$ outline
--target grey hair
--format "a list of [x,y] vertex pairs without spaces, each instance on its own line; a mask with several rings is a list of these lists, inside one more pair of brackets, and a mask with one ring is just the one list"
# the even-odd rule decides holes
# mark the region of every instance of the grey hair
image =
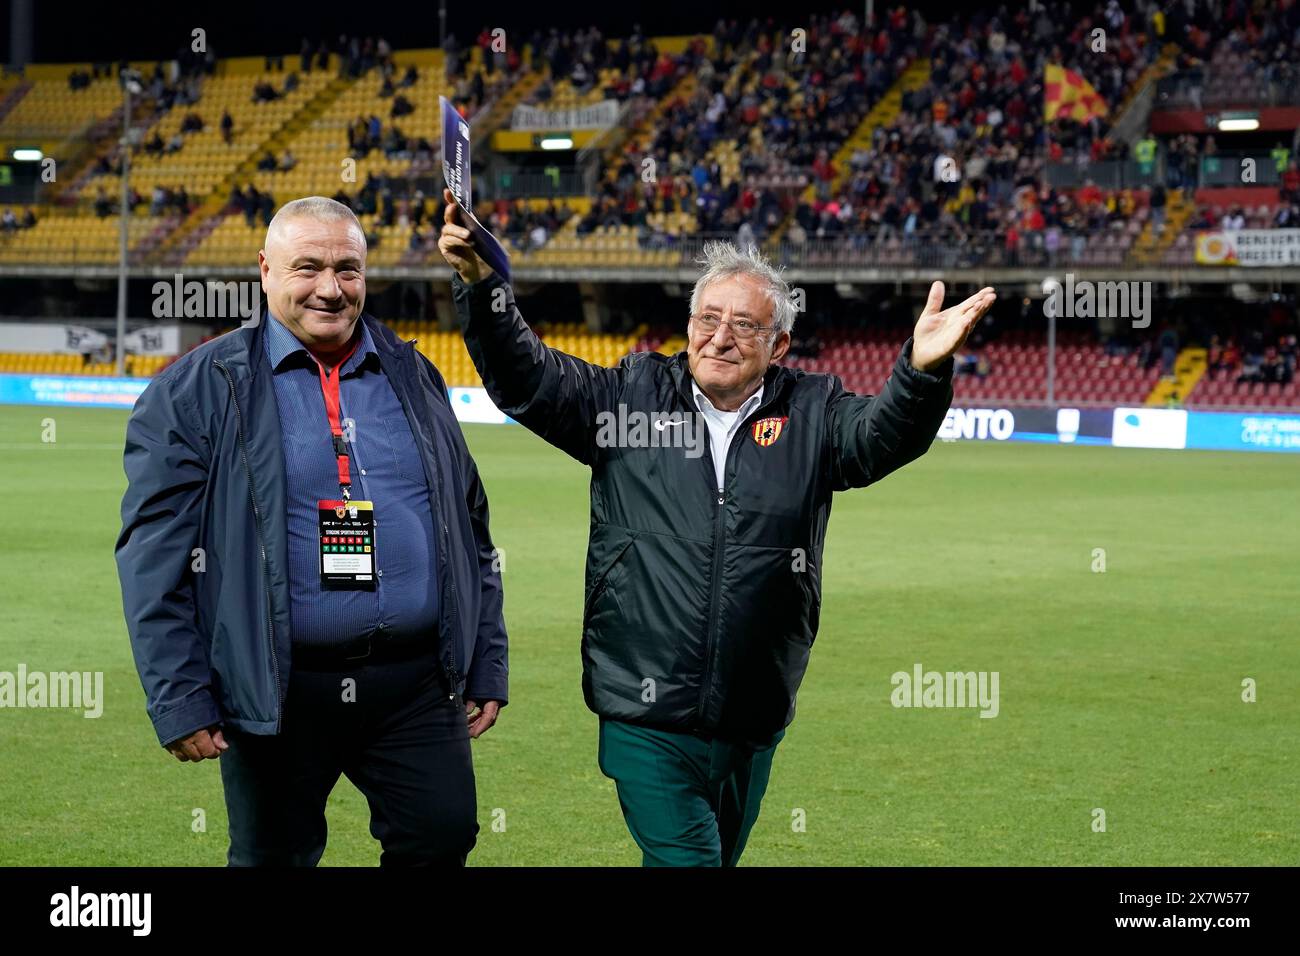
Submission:
[[281,206],[268,225],[265,242],[269,246],[273,236],[278,235],[286,221],[297,218],[308,218],[323,222],[348,221],[355,226],[365,247],[365,231],[353,211],[347,206],[333,199],[321,196],[311,196],[289,201]]
[[704,244],[702,258],[695,260],[704,266],[705,270],[694,286],[690,300],[690,315],[699,314],[701,293],[712,281],[737,275],[748,275],[759,279],[763,285],[763,290],[773,304],[773,324],[778,331],[791,332],[794,323],[796,311],[789,286],[782,276],[756,248],[751,246],[739,248],[727,241],[709,241]]

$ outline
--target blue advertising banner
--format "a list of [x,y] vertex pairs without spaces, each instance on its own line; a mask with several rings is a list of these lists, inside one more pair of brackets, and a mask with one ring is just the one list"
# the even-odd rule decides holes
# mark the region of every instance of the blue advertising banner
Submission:
[[[150,379],[79,376],[37,376],[10,374],[0,374],[0,405],[57,405],[79,407],[104,407],[130,410],[149,383]],[[483,388],[454,387],[448,389],[448,396],[459,421],[494,424],[514,424],[513,420],[498,410]]]
[[1259,413],[1188,412],[1186,448],[1241,451],[1300,452],[1300,415],[1283,415]]
[[471,142],[469,125],[446,97],[440,97],[442,126],[443,177],[459,208],[461,221],[472,233],[474,247],[481,258],[497,273],[506,279],[510,280],[510,267],[507,253],[491,233],[475,217],[472,210],[472,193],[470,151]]
[[[1148,407],[1107,407],[988,406],[951,408],[936,435],[939,441],[1031,442],[1159,449],[1186,449],[1300,453],[1300,414],[1206,412]],[[53,405],[131,409],[149,379],[82,376],[43,376],[0,374],[0,405]],[[514,422],[496,408],[484,389],[476,387],[449,387],[449,398],[459,421],[510,425]]]
[[1023,441],[1045,443],[1107,445],[1111,443],[1112,413],[1110,409],[1035,406],[993,407],[951,407],[938,431],[937,438],[942,441],[972,440],[987,441]]
[[0,404],[43,405],[55,405],[89,407],[114,407],[130,409],[148,384],[150,379],[82,376],[40,376],[0,374]]

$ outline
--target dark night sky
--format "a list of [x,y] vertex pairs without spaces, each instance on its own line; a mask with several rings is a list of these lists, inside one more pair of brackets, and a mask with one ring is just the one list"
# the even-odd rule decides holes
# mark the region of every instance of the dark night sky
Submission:
[[[206,28],[210,47],[220,56],[297,52],[302,37],[336,37],[341,31],[362,36],[383,34],[396,49],[437,46],[438,33],[437,0],[413,4],[368,3],[363,0],[309,0],[290,3],[271,2],[110,4],[67,0],[35,0],[34,60],[40,62],[171,58],[196,26]],[[770,0],[710,2],[573,2],[468,2],[448,3],[448,29],[462,39],[477,34],[484,25],[527,34],[534,28],[574,28],[595,23],[609,36],[625,35],[638,21],[647,34],[675,34],[710,28],[720,15],[745,19],[761,14],[790,19],[806,10],[843,10],[846,4],[820,0],[801,6]],[[9,55],[9,0],[0,0],[0,57]],[[846,5],[861,14],[864,5],[859,1]]]

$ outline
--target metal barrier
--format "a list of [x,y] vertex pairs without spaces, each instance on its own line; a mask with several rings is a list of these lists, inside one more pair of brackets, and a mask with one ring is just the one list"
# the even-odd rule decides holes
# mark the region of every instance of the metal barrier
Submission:
[[1203,68],[1180,71],[1160,79],[1157,83],[1155,109],[1186,109],[1203,110],[1233,107],[1267,107],[1300,105],[1300,68],[1291,63],[1277,63],[1264,67],[1258,67],[1248,81],[1221,87],[1212,86],[1214,79],[1212,72]]

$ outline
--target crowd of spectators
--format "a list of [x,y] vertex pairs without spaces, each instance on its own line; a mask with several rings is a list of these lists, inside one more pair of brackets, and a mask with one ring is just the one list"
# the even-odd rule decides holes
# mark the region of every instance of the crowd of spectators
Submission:
[[[585,97],[598,87],[601,98],[621,101],[631,97],[647,96],[657,100],[666,95],[686,73],[694,70],[705,58],[705,45],[702,39],[694,40],[680,55],[674,56],[660,51],[653,41],[644,36],[639,26],[634,26],[631,35],[614,40],[612,46],[596,26],[584,30],[564,31],[553,28],[546,34],[536,33],[529,38],[532,71],[547,73],[531,96],[531,102],[544,105],[553,98],[556,83],[564,81],[580,96]],[[607,81],[601,77],[605,71],[614,71],[615,75]]]
[[254,104],[274,101],[286,97],[298,89],[300,85],[300,81],[296,72],[291,72],[285,78],[282,86],[279,90],[270,81],[262,80],[254,84],[251,100]]
[[[714,28],[712,52],[698,42],[673,59],[654,55],[653,46],[634,34],[614,54],[627,57],[627,69],[619,58],[611,64],[631,76],[629,91],[659,95],[652,81],[668,92],[685,74],[695,76],[694,92],[667,102],[646,139],[630,138],[621,157],[606,167],[591,212],[580,221],[580,233],[608,224],[637,227],[647,245],[665,244],[670,238],[654,213],[686,213],[700,232],[745,232],[754,241],[761,241],[776,228],[793,205],[794,192],[828,164],[828,157],[859,123],[869,107],[887,91],[910,56],[916,54],[919,14],[908,15],[898,9],[877,29],[863,32],[854,13],[814,16],[799,26],[766,21],[720,20]],[[715,147],[729,141],[737,143],[737,169],[726,168]],[[582,73],[595,76],[595,61]]]
[[264,151],[262,157],[257,161],[256,168],[261,172],[289,171],[295,168],[297,164],[297,158],[287,146],[278,158],[271,151]]
[[[889,243],[909,249],[942,245],[973,258],[994,254],[1007,264],[1049,262],[1092,255],[1107,263],[1122,257],[1149,215],[1158,234],[1164,231],[1169,191],[1195,189],[1200,158],[1217,150],[1213,138],[1184,134],[1164,142],[1160,177],[1146,155],[1136,164],[1150,176],[1146,188],[1100,188],[1086,177],[1089,165],[1130,158],[1128,149],[1112,140],[1107,120],[1042,119],[1043,77],[1047,64],[1058,64],[1085,78],[1115,113],[1167,44],[1174,44],[1178,65],[1199,64],[1225,36],[1266,36],[1284,45],[1295,40],[1258,26],[1263,18],[1244,3],[1199,0],[1074,3],[1058,0],[947,16],[930,24],[918,10],[890,9],[865,31],[852,12],[810,19],[803,53],[793,50],[790,30],[771,21],[717,24],[714,53],[687,66],[698,78],[694,95],[666,105],[648,141],[629,141],[625,155],[607,165],[590,213],[580,220],[579,233],[609,224],[636,227],[647,246],[667,240],[653,213],[687,213],[697,233],[728,233],[743,243],[761,243],[784,223],[787,248],[828,239],[858,248]],[[914,56],[929,58],[929,82],[903,94],[900,112],[837,169],[836,151]],[[611,56],[598,32],[547,40],[570,83],[591,82]],[[729,176],[714,146],[729,139],[739,147],[739,177]],[[1047,166],[1079,169],[1071,185],[1051,186]],[[1270,215],[1276,225],[1296,223],[1300,209],[1289,201]],[[1284,193],[1300,190],[1300,173],[1288,170]],[[1097,30],[1104,34],[1105,56],[1095,49]],[[1215,224],[1233,213],[1218,209]]]
[[33,209],[27,208],[20,217],[8,206],[0,216],[0,233],[11,234],[19,230],[33,228],[37,222],[37,218]]
[[[1148,217],[1163,232],[1170,192],[1195,188],[1199,163],[1218,148],[1213,136],[1179,134],[1161,142],[1159,175],[1142,189],[1100,187],[1086,175],[1091,165],[1129,158],[1129,150],[1112,140],[1107,119],[1043,121],[1043,70],[1055,63],[1084,77],[1116,114],[1142,74],[1171,43],[1180,69],[1199,68],[1226,47],[1274,76],[1297,42],[1300,4],[1288,3],[1276,23],[1242,0],[1049,0],[951,12],[933,23],[918,8],[886,7],[869,26],[850,10],[783,23],[772,19],[718,20],[709,45],[699,40],[670,56],[637,28],[610,43],[598,28],[538,31],[520,41],[485,26],[472,43],[482,51],[483,72],[465,69],[469,51],[452,35],[444,45],[449,75],[457,77],[457,106],[468,116],[521,69],[545,70],[547,78],[531,99],[548,104],[561,80],[581,94],[661,103],[652,125],[626,138],[620,153],[604,164],[590,207],[575,223],[579,236],[607,226],[633,227],[645,245],[669,245],[680,228],[669,217],[687,220],[686,232],[730,235],[743,244],[760,244],[779,234],[790,251],[813,241],[839,248],[943,249],[958,261],[1055,265],[1062,261],[1118,262]],[[329,68],[332,53],[343,76],[379,71],[381,108],[356,117],[346,130],[350,155],[411,159],[422,172],[437,156],[429,137],[407,134],[397,121],[415,110],[410,91],[422,78],[416,65],[397,66],[387,40],[341,35],[331,44],[303,39],[297,66],[280,88],[264,78],[253,99],[274,99],[295,87],[298,73]],[[1282,204],[1264,209],[1198,209],[1192,227],[1300,226],[1300,172],[1290,160],[1282,173]],[[518,247],[539,246],[575,215],[561,204],[538,210],[503,201],[490,214],[488,225]],[[916,57],[929,60],[926,82],[903,93],[899,111],[847,157],[839,150]],[[195,55],[168,74],[158,66],[150,93],[187,103],[211,57]],[[193,110],[169,141],[155,133],[141,148],[157,155],[183,149],[185,134],[205,128],[204,118]],[[342,193],[355,208],[385,209],[381,189]],[[298,160],[287,152],[279,157],[267,152],[256,162],[260,171],[291,170]],[[1072,166],[1080,172],[1068,186],[1047,171]],[[688,76],[695,79],[687,94],[662,102]],[[234,132],[228,112],[219,125],[228,143]],[[284,57],[268,57],[267,71],[284,71]],[[413,188],[386,189],[411,202]],[[96,172],[114,171],[106,156]],[[260,216],[261,199],[245,215]]]
[[[309,74],[315,70],[324,71],[330,68],[331,53],[337,57],[338,75],[357,78],[376,68],[390,71],[393,67],[392,48],[384,37],[362,37],[342,33],[331,43],[322,38],[314,41],[307,37],[302,37],[298,56],[299,72]],[[264,62],[265,73],[282,72],[285,68],[285,57],[281,55],[268,55]]]
[[[93,201],[92,206],[96,216],[102,219],[119,212],[121,200],[118,194],[110,196],[102,184],[96,188],[96,195]],[[137,209],[145,204],[145,199],[134,187],[130,187],[127,204],[133,215]]]
[[430,160],[436,152],[428,138],[409,136],[395,123],[384,124],[377,115],[359,116],[347,126],[348,154],[356,159],[366,157],[373,151],[379,151],[389,158],[400,158]]
[[397,226],[411,229],[409,244],[412,249],[431,249],[436,241],[438,226],[443,220],[443,204],[440,197],[431,198],[410,179],[390,176],[384,173],[370,173],[361,188],[353,194],[341,189],[332,198],[350,208],[371,226],[366,238],[372,248],[380,243],[381,236],[377,229]]
[[[535,209],[518,199],[512,203],[503,199],[495,203],[489,217],[494,234],[502,236],[510,245],[519,250],[539,249],[575,215],[574,210],[563,200],[558,204],[550,199],[542,209]],[[583,228],[579,225],[580,234]]]
[[1207,376],[1212,380],[1222,377],[1233,381],[1237,384],[1258,383],[1288,385],[1294,380],[1297,360],[1297,336],[1293,333],[1285,333],[1272,336],[1257,330],[1247,334],[1240,346],[1231,335],[1223,342],[1218,335],[1212,336],[1207,351]]
[[[1198,63],[1217,47],[1257,33],[1296,49],[1295,4],[1288,4],[1291,33],[1260,26],[1267,18],[1244,3],[1213,4],[1198,0],[1168,4],[1139,0],[1134,5],[1110,0],[1081,18],[1060,2],[950,18],[927,32],[926,51],[932,65],[930,83],[905,97],[898,121],[877,130],[872,145],[851,155],[838,190],[822,188],[835,178],[830,172],[817,177],[816,199],[798,206],[787,240],[840,237],[854,245],[894,242],[921,248],[938,244],[1001,254],[1005,263],[1057,261],[1061,256],[1122,256],[1149,215],[1156,233],[1163,235],[1170,190],[1190,198],[1197,185],[1201,162],[1219,151],[1214,137],[1180,134],[1160,143],[1148,136],[1134,145],[1133,165],[1146,180],[1144,188],[1100,188],[1086,178],[1090,165],[1129,158],[1110,139],[1106,120],[1041,122],[1043,69],[1055,62],[1083,76],[1109,104],[1112,117],[1166,44],[1174,44],[1178,64]],[[1283,180],[1283,205],[1264,209],[1201,209],[1195,228],[1294,225],[1300,217],[1300,179],[1282,142],[1271,151]],[[1071,186],[1048,186],[1047,165],[1079,169]],[[1105,31],[1106,56],[1089,55],[1098,29]],[[1098,246],[1099,233],[1114,236],[1114,246]],[[1150,159],[1161,144],[1163,166]]]
[[[918,10],[890,9],[867,30],[852,12],[811,18],[797,44],[794,28],[768,21],[719,21],[712,57],[697,48],[684,68],[699,77],[693,95],[667,105],[647,142],[629,141],[625,155],[607,167],[595,202],[578,231],[616,224],[638,228],[647,245],[664,239],[652,213],[688,213],[698,233],[732,233],[744,243],[761,243],[793,213],[786,239],[793,243],[851,235],[856,244],[897,238],[915,243],[996,232],[1013,255],[1034,248],[1050,258],[1076,244],[1073,232],[1103,228],[1143,205],[1131,192],[1102,193],[1093,187],[1084,199],[1042,185],[1045,162],[1095,162],[1116,156],[1104,121],[1040,123],[1043,66],[1054,61],[1083,74],[1109,102],[1116,103],[1160,49],[1149,22],[1158,5],[1140,2],[1135,13],[1126,13],[1113,1],[1083,17],[1062,15],[1061,4],[1001,8],[993,13],[960,14],[931,25]],[[838,169],[832,157],[916,55],[930,58],[929,83],[904,95],[900,115]],[[582,63],[581,77],[595,77],[609,54],[598,35],[580,34],[571,41],[550,41],[573,83],[571,62]],[[1088,37],[1095,26],[1108,30],[1109,57],[1086,57]],[[713,148],[724,140],[737,143],[739,176],[730,175]],[[812,184],[811,200],[799,197]],[[655,174],[644,176],[647,158]]]
[[162,215],[170,209],[186,216],[193,207],[192,199],[183,185],[174,189],[156,184],[151,192],[149,210],[150,214],[155,216]]
[[242,191],[237,185],[232,188],[227,204],[227,212],[234,214],[242,214],[248,227],[253,228],[260,224],[265,227],[269,225],[277,207],[273,196],[270,192],[258,190],[254,184],[248,183]]
[[[871,144],[853,151],[844,170],[815,169],[813,201],[798,204],[790,241],[851,235],[879,243],[896,238],[910,245],[935,242],[1001,245],[1011,260],[1037,254],[1049,261],[1066,252],[1079,255],[1088,234],[1111,227],[1122,228],[1130,214],[1147,204],[1130,190],[1102,190],[1086,179],[1078,189],[1049,187],[1043,169],[1048,163],[1084,166],[1120,157],[1104,119],[1042,121],[1044,67],[1053,62],[1083,76],[1112,108],[1160,51],[1150,18],[1157,5],[1140,2],[1131,13],[1112,1],[1079,17],[1056,3],[958,15],[923,29],[930,72],[928,83],[904,94],[897,120],[876,129]],[[1105,31],[1107,57],[1091,55],[1090,40],[1098,29]]]
[[[201,77],[215,73],[216,56],[209,48],[200,53],[184,46],[173,61],[156,63],[152,72],[141,78],[143,88],[138,95],[144,102],[143,113],[155,126],[152,136],[134,145],[134,151],[156,156],[170,155],[183,150],[187,136],[204,131],[205,122],[199,110],[191,109],[183,116],[176,132],[164,141],[155,122],[175,107],[193,107],[201,101]],[[124,167],[120,129],[108,123],[101,132],[101,140],[114,145],[100,153],[91,169],[91,177],[120,176]],[[68,75],[71,89],[84,89],[94,79],[114,76],[129,68],[129,64],[124,61],[115,67],[106,63],[93,64],[91,73],[75,70]],[[101,184],[91,204],[97,216],[104,217],[114,213],[118,207]],[[167,199],[162,208],[174,208],[182,212],[189,208],[189,198],[183,188],[176,191],[166,190]],[[145,199],[133,188],[131,208],[143,203]],[[223,123],[223,134],[230,143],[228,126]],[[155,196],[162,187],[156,187],[153,192]],[[151,200],[151,209],[158,205]],[[227,113],[223,120],[230,121]]]

